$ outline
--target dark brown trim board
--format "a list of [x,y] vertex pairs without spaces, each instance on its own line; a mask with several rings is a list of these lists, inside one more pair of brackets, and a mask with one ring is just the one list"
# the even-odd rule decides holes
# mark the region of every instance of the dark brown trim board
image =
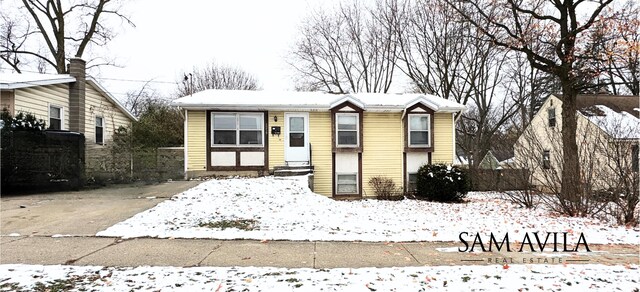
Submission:
[[[353,152],[362,153],[364,148],[363,143],[363,114],[364,110],[349,101],[346,101],[341,104],[335,107],[330,110],[331,114],[331,127],[332,135],[331,133],[332,141],[332,152]],[[335,119],[336,113],[357,113],[359,122],[359,143],[358,147],[336,147],[336,121]],[[355,110],[341,111],[340,110],[346,107],[349,107]]]
[[[434,146],[435,142],[434,137],[434,120],[435,112],[431,109],[421,103],[418,103],[406,109],[403,119],[404,143],[404,152],[430,152],[434,151]],[[409,114],[430,114],[430,130],[429,137],[431,142],[429,147],[409,147],[409,139],[408,122]],[[418,108],[424,110],[419,112],[413,111]]]

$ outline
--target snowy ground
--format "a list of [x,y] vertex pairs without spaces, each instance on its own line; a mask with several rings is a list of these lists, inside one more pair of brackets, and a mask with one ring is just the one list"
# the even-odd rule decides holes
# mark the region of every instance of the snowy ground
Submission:
[[435,267],[385,268],[335,269],[325,270],[245,267],[241,268],[205,267],[182,268],[174,267],[139,267],[135,268],[78,266],[4,265],[0,265],[0,291],[136,291],[140,290],[169,291],[358,291],[487,291],[501,290],[512,291],[538,291],[542,290],[565,291],[631,291],[638,286],[637,266],[572,265],[565,266],[559,265],[548,266],[542,265],[492,266]]
[[[306,177],[284,178],[265,177],[252,179],[240,178],[207,181],[152,208],[98,233],[97,236],[134,237],[243,239],[335,241],[459,241],[460,232],[479,233],[484,236],[492,232],[501,238],[508,231],[511,241],[522,241],[525,232],[569,232],[569,242],[577,243],[577,237],[583,232],[589,244],[638,243],[640,239],[640,230],[613,226],[595,219],[559,217],[540,207],[534,210],[522,209],[492,194],[478,193],[469,195],[469,202],[461,204],[445,204],[413,200],[393,201],[364,200],[358,201],[337,201],[311,192],[306,186]],[[247,229],[199,227],[203,224],[220,222],[224,220],[256,220]]]

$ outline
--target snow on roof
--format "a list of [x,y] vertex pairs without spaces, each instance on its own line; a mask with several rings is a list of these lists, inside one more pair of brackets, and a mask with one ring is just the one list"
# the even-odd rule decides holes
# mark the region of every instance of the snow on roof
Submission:
[[0,73],[0,89],[14,89],[37,86],[46,85],[75,82],[76,81],[75,77],[67,74],[50,74],[28,73]]
[[612,137],[619,139],[640,139],[640,120],[633,115],[624,111],[621,112],[617,112],[603,105],[596,105],[591,107],[583,109],[580,112],[588,119]]
[[319,92],[269,91],[225,90],[207,90],[177,99],[171,104],[188,109],[216,109],[241,110],[249,107],[253,109],[286,110],[298,109],[303,110],[327,110],[345,101],[355,101],[356,106],[361,106],[366,110],[400,111],[415,103],[421,102],[436,111],[443,112],[455,112],[465,110],[464,105],[432,95],[424,94],[395,94],[373,93],[341,94],[334,94]]

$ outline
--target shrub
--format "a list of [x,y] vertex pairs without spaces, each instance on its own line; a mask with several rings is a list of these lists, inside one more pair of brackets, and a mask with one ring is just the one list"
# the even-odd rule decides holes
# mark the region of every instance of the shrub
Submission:
[[46,123],[42,120],[36,119],[36,117],[29,113],[25,114],[20,111],[14,118],[5,107],[3,109],[0,113],[0,118],[3,122],[3,131],[15,130],[36,131],[41,131],[45,129]]
[[424,165],[418,170],[417,177],[417,188],[416,197],[423,198],[431,201],[444,202],[461,202],[464,198],[469,190],[468,175],[464,170],[456,166],[440,164],[435,164],[431,165]]
[[393,181],[393,180],[387,177],[380,176],[376,176],[369,179],[369,184],[374,190],[375,196],[376,194],[377,199],[382,200],[393,200],[402,198],[402,191],[399,187],[398,189]]

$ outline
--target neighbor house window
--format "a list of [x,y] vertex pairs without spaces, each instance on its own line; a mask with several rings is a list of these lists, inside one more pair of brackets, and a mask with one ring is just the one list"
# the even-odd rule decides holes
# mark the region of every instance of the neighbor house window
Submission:
[[357,193],[357,174],[337,174],[337,182],[336,186],[337,188],[336,193],[339,194],[353,194]]
[[96,144],[103,144],[104,142],[104,121],[103,117],[96,117],[95,120],[95,138]]
[[49,129],[58,130],[62,130],[62,126],[63,108],[61,107],[50,105],[49,108]]
[[552,108],[548,109],[548,121],[549,127],[555,127],[556,123],[556,117],[555,108]]
[[263,114],[246,113],[211,113],[212,131],[212,146],[263,146],[263,133],[264,129],[263,124]]
[[640,151],[639,146],[640,145],[636,144],[632,146],[632,168],[634,172],[638,172],[639,170],[639,161]]
[[416,147],[428,147],[430,144],[429,130],[430,128],[430,114],[410,114],[408,118],[409,118],[409,146]]
[[358,138],[359,136],[359,120],[358,114],[346,114],[340,113],[336,115],[336,124],[337,146],[342,147],[357,147],[359,144]]
[[407,191],[410,192],[415,192],[417,189],[417,173],[409,173],[408,176],[408,180]]
[[551,168],[550,157],[550,151],[548,150],[544,150],[543,153],[542,161],[542,165],[543,169],[549,169]]

